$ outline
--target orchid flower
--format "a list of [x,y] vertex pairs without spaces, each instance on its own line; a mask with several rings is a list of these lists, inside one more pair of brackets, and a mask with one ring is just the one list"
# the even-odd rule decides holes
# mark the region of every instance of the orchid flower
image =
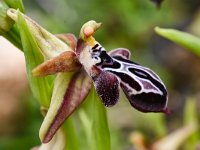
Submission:
[[[72,75],[70,82],[69,81],[67,89],[63,95],[63,102],[55,109],[55,103],[59,103],[55,99],[60,96],[59,88],[62,88],[64,78],[62,78],[62,74],[58,75],[54,89],[52,100],[53,100],[40,131],[47,129],[43,142],[48,142],[68,116],[77,108],[87,95],[91,86],[92,80],[97,93],[105,106],[109,107],[115,105],[119,98],[119,87],[120,85],[132,106],[141,111],[146,112],[166,112],[167,94],[166,88],[160,79],[154,72],[147,68],[137,64],[129,60],[130,56],[129,50],[122,48],[115,49],[107,53],[103,47],[94,39],[93,34],[99,28],[101,24],[97,23],[94,21],[89,21],[82,27],[79,38],[76,44],[76,39],[71,37],[68,35],[67,37],[72,40],[72,45],[76,45],[74,52],[64,52],[58,56],[40,65],[33,70],[33,74],[41,75],[46,75],[59,72],[72,71],[76,71]],[[55,117],[53,121],[48,123],[49,127],[46,129],[46,122],[54,115]],[[54,110],[52,114],[50,110]]]
[[[41,27],[35,22],[26,16],[25,17],[26,23],[33,32],[36,41],[45,59],[43,63],[35,67],[32,71],[33,76],[38,77],[43,77],[48,75],[57,74],[56,79],[55,77],[53,92],[51,98],[51,102],[47,113],[41,126],[39,134],[40,138],[43,143],[48,143],[53,137],[64,122],[78,107],[84,100],[88,94],[93,84],[97,93],[105,106],[108,107],[115,105],[119,98],[120,93],[119,92],[121,87],[131,105],[138,110],[144,112],[168,112],[167,103],[168,100],[166,88],[160,78],[151,70],[131,61],[130,58],[131,53],[128,49],[122,48],[114,49],[107,53],[104,47],[101,46],[99,42],[97,42],[93,36],[96,31],[102,24],[94,21],[89,21],[82,26],[78,40],[76,38],[73,34],[65,34],[54,36]],[[7,13],[15,22],[20,15],[14,9],[10,9]]]

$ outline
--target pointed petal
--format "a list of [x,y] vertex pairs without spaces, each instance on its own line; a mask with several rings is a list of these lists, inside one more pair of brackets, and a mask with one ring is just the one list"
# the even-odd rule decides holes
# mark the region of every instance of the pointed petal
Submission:
[[120,56],[126,59],[130,59],[131,55],[131,54],[129,50],[125,48],[118,48],[114,49],[108,52],[109,55],[112,56]]
[[89,91],[91,87],[91,79],[82,71],[83,72],[69,73],[62,73],[58,74],[57,78],[56,78],[52,97],[50,107],[40,129],[40,133],[39,133],[41,141],[44,143],[46,143],[50,141],[56,132],[63,123],[67,117],[69,117],[74,110],[81,104],[89,92]]
[[66,43],[74,50],[75,50],[77,41],[77,39],[74,34],[68,33],[64,33],[66,34],[58,34],[55,36],[62,40]]
[[58,56],[46,61],[35,68],[34,68],[32,72],[34,76],[44,76],[54,74],[60,72],[69,72],[76,71],[81,68],[81,65],[78,60],[75,53],[71,51],[68,51],[64,52]]
[[101,99],[104,105],[108,107],[115,105],[119,98],[119,82],[117,78],[114,74],[110,73],[111,72],[102,71],[99,75],[93,78],[95,87],[97,92]]

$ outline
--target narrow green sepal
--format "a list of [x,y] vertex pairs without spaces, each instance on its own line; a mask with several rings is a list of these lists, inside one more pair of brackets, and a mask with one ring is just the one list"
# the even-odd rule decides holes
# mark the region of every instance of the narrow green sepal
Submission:
[[56,78],[55,80],[53,92],[51,100],[51,103],[48,111],[41,126],[39,133],[40,138],[43,143],[47,143],[51,140],[54,135],[64,122],[78,107],[83,101],[88,94],[90,90],[92,82],[90,78],[84,73],[86,72],[80,71],[82,72],[68,73],[59,73]]
[[[36,43],[45,59],[46,60],[57,56],[66,51],[73,51],[70,46],[65,43],[59,39],[54,35],[49,32],[42,27],[30,18],[27,16],[21,13],[27,25],[27,27],[31,32],[31,33],[34,38]],[[17,10],[13,9],[9,9],[7,12],[8,16],[14,20],[15,21],[19,20],[18,19]]]
[[27,25],[27,24],[24,17],[21,12],[18,12],[18,16],[17,23],[19,30],[21,38],[23,48],[26,62],[26,66],[27,70],[28,78],[32,92],[33,92],[33,94],[39,102],[40,102],[41,106],[48,107],[50,102],[51,96],[51,87],[49,81],[52,81],[52,77],[40,78],[36,78],[32,76],[32,69],[44,61],[44,59],[41,53],[37,43],[34,37],[33,36],[32,32]]

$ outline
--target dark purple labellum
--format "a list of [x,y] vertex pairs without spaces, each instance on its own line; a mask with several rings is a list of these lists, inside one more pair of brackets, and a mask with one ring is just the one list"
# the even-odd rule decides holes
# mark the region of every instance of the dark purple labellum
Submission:
[[[100,47],[97,49],[95,49],[95,56],[99,55],[99,59],[101,59],[101,63],[95,65],[102,69],[102,73],[96,78],[100,80],[94,80],[96,86],[97,92],[100,96],[106,106],[110,106],[114,105],[116,100],[114,94],[118,94],[117,87],[119,81],[121,86],[131,105],[137,109],[144,112],[166,112],[167,96],[167,92],[165,87],[161,80],[153,71],[148,68],[142,66],[129,60],[130,52],[126,49],[121,48],[113,50],[108,55],[105,50],[101,50],[104,49]],[[114,78],[115,75],[118,80]],[[109,71],[112,74],[108,74]],[[110,102],[112,105],[108,105]]]
[[97,77],[93,78],[95,87],[97,92],[101,99],[104,105],[108,107],[115,105],[119,98],[119,82],[117,78],[114,74],[104,71],[102,71]]
[[[143,112],[167,112],[167,108],[166,106],[168,101],[166,88],[161,80],[153,71],[148,68],[142,66],[129,60],[130,54],[129,50],[123,48],[119,48],[111,51],[112,52],[107,53],[103,47],[97,42],[92,46],[86,46],[84,42],[80,40],[80,43],[78,42],[77,52],[79,52],[80,46],[83,51],[84,52],[80,52],[81,56],[79,59],[82,58],[81,61],[88,74],[92,77],[96,90],[102,101],[105,106],[113,106],[117,101],[119,97],[119,85],[121,86],[127,98],[132,106],[139,110]],[[91,57],[82,57],[85,55]]]
[[160,79],[153,71],[148,68],[144,67],[129,60],[124,57],[121,52],[119,53],[120,54],[116,53],[112,56],[113,61],[113,65],[105,65],[102,63],[101,67],[105,70],[110,72],[114,74],[119,78],[120,82],[120,84],[124,92],[132,106],[133,106],[137,109],[144,112],[164,112],[166,109],[167,97],[167,93],[166,89],[164,85]]
[[144,93],[144,92],[140,94],[129,94],[129,88],[128,88],[122,84],[121,85],[121,86],[131,105],[137,109],[143,112],[165,112],[166,108],[166,96],[162,96],[158,94],[153,93]]

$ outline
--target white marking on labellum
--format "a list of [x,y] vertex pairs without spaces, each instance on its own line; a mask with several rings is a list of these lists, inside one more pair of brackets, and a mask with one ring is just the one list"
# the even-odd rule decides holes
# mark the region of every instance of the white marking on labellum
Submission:
[[105,106],[111,106],[116,103],[119,96],[118,85],[120,85],[128,99],[131,105],[137,109],[144,112],[167,112],[166,104],[168,100],[167,96],[167,92],[165,86],[159,77],[153,71],[148,68],[142,66],[129,60],[130,52],[126,49],[121,48],[111,51],[109,56],[103,47],[97,42],[92,46],[85,46],[80,54],[79,60],[84,67],[87,72],[92,78],[94,82],[96,90]]

